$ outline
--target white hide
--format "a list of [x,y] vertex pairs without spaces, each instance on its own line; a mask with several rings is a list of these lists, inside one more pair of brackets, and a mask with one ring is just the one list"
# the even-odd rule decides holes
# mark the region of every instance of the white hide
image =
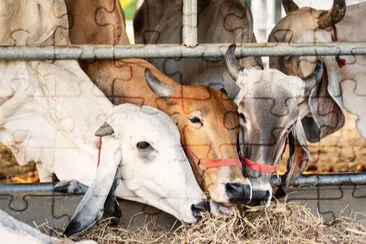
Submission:
[[[365,56],[359,55],[349,56],[340,56],[340,58],[345,60],[345,66],[339,67],[334,56],[322,57],[322,61],[326,65],[329,81],[328,90],[333,97],[335,102],[341,107],[358,117],[356,124],[357,129],[361,136],[366,138],[366,109],[364,109],[363,104],[366,104],[366,60]],[[335,25],[337,32],[337,41],[342,42],[361,42],[366,40],[366,22],[362,21],[366,13],[366,2],[355,4],[356,5],[347,6],[346,13],[342,20]],[[317,28],[317,20],[315,17],[311,20],[314,21],[313,28],[301,29],[301,25],[294,25],[300,29],[293,30],[296,39],[290,40],[283,40],[277,38],[278,41],[295,42],[304,42],[319,43],[324,42],[326,43],[334,41],[334,32],[333,28],[321,29]],[[308,75],[302,71],[306,71],[310,74],[315,66],[315,62],[301,62],[298,73],[304,75]],[[298,19],[301,20],[301,14],[307,17],[309,9],[305,8],[297,10]],[[301,60],[308,60],[315,59],[314,57],[300,57]],[[287,23],[279,28],[283,29],[284,26],[292,26]],[[309,17],[305,19],[309,22]]]
[[[190,206],[199,202],[203,195],[194,177],[184,153],[180,145],[179,133],[173,121],[161,111],[153,108],[126,104],[115,107],[106,98],[82,72],[77,63],[73,61],[57,61],[53,63],[41,62],[0,62],[0,70],[3,75],[0,80],[0,88],[2,94],[9,93],[14,95],[1,97],[5,101],[0,106],[0,116],[1,126],[0,141],[11,149],[20,164],[24,164],[31,160],[41,161],[50,172],[54,172],[60,180],[76,180],[89,186],[96,172],[97,160],[97,139],[94,135],[95,131],[107,120],[113,128],[123,150],[121,173],[123,179],[121,189],[116,191],[116,196],[150,204],[172,214],[185,222],[192,222],[196,221],[192,214]],[[154,157],[145,158],[136,151],[136,143],[142,140],[149,142],[155,149]],[[127,187],[129,195],[125,196]]]
[[[34,244],[59,243],[63,243],[62,240],[56,239],[58,238],[48,236],[22,222],[17,220],[6,213],[0,209],[0,233],[1,239],[3,243],[29,244]],[[76,243],[81,243],[90,244],[97,243],[94,241],[83,241]],[[67,243],[75,243],[70,240],[68,240]]]
[[[122,157],[122,164],[120,168],[120,172],[122,176],[122,183],[116,190],[117,196],[122,195],[124,199],[135,200],[136,196],[144,200],[143,202],[148,204],[154,206],[175,216],[181,216],[179,219],[189,223],[197,221],[193,218],[190,206],[205,198],[196,181],[188,161],[182,148],[180,142],[180,135],[176,126],[170,117],[164,113],[154,108],[148,107],[139,107],[135,105],[125,104],[116,107],[115,112],[107,119],[107,123],[111,125],[115,132],[114,137],[119,140]],[[140,142],[147,142],[151,146],[146,150],[139,150],[136,145]],[[126,188],[135,194],[133,195],[126,192]],[[126,108],[130,108],[128,112],[125,112]]]
[[[358,56],[342,56],[340,57],[346,60],[346,65],[340,69],[341,77],[341,83],[343,103],[346,109],[353,114],[358,116],[356,126],[361,136],[366,138],[366,110],[363,105],[366,104],[366,57],[361,55]],[[353,5],[347,7],[346,15],[338,25],[337,23],[339,41],[358,42],[366,41],[366,22],[363,21],[366,14],[366,2]]]
[[[179,133],[173,121],[161,111],[153,108],[126,104],[114,107],[104,95],[83,72],[76,61],[0,61],[0,141],[11,149],[18,162],[23,165],[32,160],[41,162],[44,169],[54,173],[61,180],[76,180],[89,186],[93,180],[97,167],[97,138],[93,134],[107,120],[113,128],[120,144],[121,156],[117,163],[122,162],[120,170],[123,181],[114,194],[119,197],[150,204],[171,214],[184,222],[194,222],[198,220],[192,215],[191,205],[197,203],[204,197],[198,185],[180,144]],[[32,1],[18,0],[0,2],[0,18],[9,23],[8,27],[1,30],[2,44],[8,45],[21,44],[36,44],[40,45],[57,44],[69,44],[66,8],[63,0],[38,0]],[[154,148],[153,157],[145,157],[136,148],[136,143],[140,140],[148,141]],[[16,43],[10,42],[15,27],[26,31],[17,36]],[[49,175],[41,175],[41,181],[48,179]],[[100,161],[101,168],[107,163]],[[15,11],[22,14],[7,14]]]
[[[270,69],[258,70],[253,68],[251,69],[244,69],[241,73],[240,71],[236,84],[240,87],[240,92],[234,100],[237,105],[240,106],[240,101],[245,97],[251,98],[255,96],[250,92],[256,90],[255,88],[259,82],[270,82],[277,89],[283,89],[289,91],[293,93],[293,97],[301,97],[304,93],[305,84],[302,79],[295,76],[289,76],[280,71],[276,69]],[[276,97],[276,92],[277,91],[273,90],[273,97]]]

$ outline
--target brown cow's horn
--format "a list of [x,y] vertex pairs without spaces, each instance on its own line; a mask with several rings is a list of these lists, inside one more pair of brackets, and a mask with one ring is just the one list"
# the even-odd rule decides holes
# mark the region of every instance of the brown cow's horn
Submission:
[[172,94],[173,88],[171,85],[166,84],[162,82],[157,78],[153,75],[153,74],[149,69],[145,69],[145,78],[149,87],[155,94],[164,99],[168,99],[170,98]]
[[114,134],[114,130],[113,129],[108,123],[105,123],[96,131],[95,136],[101,137],[110,135]]
[[238,77],[240,71],[243,71],[244,69],[238,62],[235,56],[235,54],[236,44],[232,44],[228,49],[225,55],[225,63],[227,67],[229,73],[232,78],[236,81]]
[[336,24],[340,21],[341,21],[344,16],[346,12],[346,1],[344,0],[334,0],[333,3],[333,5],[330,11],[326,12],[325,12],[319,17],[318,22],[319,28],[321,28],[323,29],[331,26]]
[[311,91],[318,83],[322,78],[323,76],[323,65],[321,61],[319,60],[317,60],[316,67],[314,73],[311,74],[303,78],[303,80],[305,83],[304,94],[309,94]]
[[294,1],[290,0],[282,0],[282,4],[285,10],[286,14],[290,14],[289,13],[298,9],[300,8],[298,6]]

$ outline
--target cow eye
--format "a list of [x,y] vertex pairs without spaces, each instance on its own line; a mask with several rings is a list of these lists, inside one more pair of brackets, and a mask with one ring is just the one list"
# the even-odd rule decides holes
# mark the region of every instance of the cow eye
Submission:
[[246,118],[243,113],[240,113],[239,116],[241,120],[245,123],[246,122]]
[[153,149],[152,148],[152,147],[148,142],[144,141],[140,142],[139,141],[136,145],[137,148],[141,150]]
[[195,118],[189,118],[190,122],[194,124],[200,124],[202,127],[203,124],[201,120],[197,117],[193,117]]

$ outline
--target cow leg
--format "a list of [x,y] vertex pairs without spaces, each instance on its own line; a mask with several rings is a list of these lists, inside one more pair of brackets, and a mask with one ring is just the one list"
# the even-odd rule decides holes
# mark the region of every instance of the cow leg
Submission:
[[70,180],[72,181],[61,181],[56,184],[54,188],[55,193],[56,192],[67,193],[86,193],[89,187],[75,180]]

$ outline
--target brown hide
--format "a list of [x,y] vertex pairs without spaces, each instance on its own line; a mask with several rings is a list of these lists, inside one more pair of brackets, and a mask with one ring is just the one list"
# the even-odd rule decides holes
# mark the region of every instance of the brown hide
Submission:
[[[128,45],[129,41],[126,33],[126,29],[124,19],[124,13],[121,8],[118,0],[107,1],[101,0],[65,0],[67,7],[70,30],[70,38],[73,44],[101,44]],[[87,33],[86,35],[80,35],[80,32]],[[82,21],[80,21],[80,17],[82,17]]]
[[[237,106],[225,94],[206,86],[201,85],[191,86],[181,86],[158,70],[154,66],[142,59],[121,59],[119,60],[104,60],[82,61],[81,65],[83,69],[93,81],[114,104],[129,103],[156,107],[170,115],[176,122],[181,134],[182,140],[195,155],[202,160],[200,167],[204,174],[205,187],[211,194],[215,191],[216,183],[222,184],[230,182],[248,182],[244,178],[239,167],[229,166],[224,167],[227,176],[224,183],[218,175],[219,168],[205,169],[205,160],[232,159],[239,160],[236,148],[236,143],[239,130],[239,123],[237,113]],[[105,4],[106,1],[89,1],[87,5],[82,3],[85,1],[78,1],[66,0],[68,12],[73,23],[70,33],[71,43],[76,44],[126,44],[127,37],[121,9],[118,4],[109,4],[108,11],[100,7],[101,3]],[[158,97],[147,84],[143,73],[147,67],[160,81],[173,86],[173,93],[170,99],[165,100]],[[203,126],[193,124],[188,120],[198,116],[202,120]],[[114,31],[113,36],[108,33],[114,30],[114,26],[122,27],[121,35]],[[105,29],[90,22],[95,22],[94,17],[95,12],[97,20],[104,24]],[[202,173],[194,172],[200,183],[198,175]],[[97,14],[104,14],[104,17]]]

